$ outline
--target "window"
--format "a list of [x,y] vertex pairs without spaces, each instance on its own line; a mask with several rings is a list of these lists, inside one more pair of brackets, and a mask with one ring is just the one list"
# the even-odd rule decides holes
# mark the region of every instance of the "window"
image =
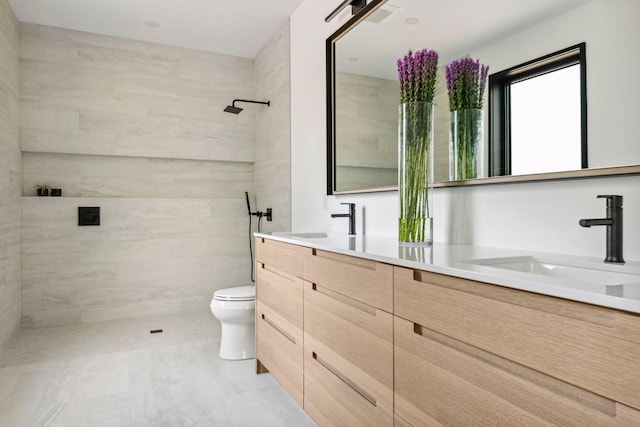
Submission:
[[489,135],[490,140],[489,167],[491,176],[516,175],[574,170],[587,167],[586,96],[586,75],[585,44],[583,43],[489,76],[489,108],[490,112]]

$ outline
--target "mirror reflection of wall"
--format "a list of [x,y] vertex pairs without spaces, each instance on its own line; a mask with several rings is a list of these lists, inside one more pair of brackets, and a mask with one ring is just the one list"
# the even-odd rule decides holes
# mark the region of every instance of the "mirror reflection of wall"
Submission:
[[[504,0],[504,15],[484,11],[496,9],[496,4],[503,0],[491,0],[491,8],[487,0],[457,4],[456,0],[438,5],[420,0],[389,0],[381,5],[385,12],[378,15],[375,22],[364,21],[336,41],[336,66],[343,72],[390,80],[395,80],[395,61],[410,49],[430,48],[440,52],[440,67],[467,54],[489,65],[491,74],[581,42],[587,44],[588,142],[588,167],[593,168],[640,165],[640,144],[631,143],[636,133],[634,124],[640,116],[640,104],[636,100],[640,94],[640,80],[635,76],[640,68],[640,50],[636,47],[640,39],[640,2],[633,0],[543,0],[536,2],[523,2],[514,7],[513,0]],[[446,181],[448,177],[448,101],[443,77],[435,101],[435,145],[436,181]],[[397,99],[389,124],[388,153],[397,148]],[[359,62],[348,64],[348,57],[359,57]],[[335,151],[340,152],[342,143],[338,136]],[[485,108],[485,124],[488,128],[488,102]],[[538,153],[546,151],[539,145],[533,149]],[[340,102],[341,92],[336,89],[336,102]],[[408,24],[410,17],[418,20],[417,24]],[[465,22],[464,31],[457,31],[460,27],[459,22]],[[336,123],[336,132],[340,134],[340,123]],[[376,139],[375,145],[381,147],[381,139]],[[484,156],[488,163],[488,148]],[[564,166],[569,169],[580,169],[573,166]],[[360,150],[364,158],[367,150]],[[347,63],[342,69],[341,60]],[[557,134],[551,130],[548,135]],[[553,145],[551,137],[547,139]]]
[[336,191],[347,191],[368,188],[392,187],[397,185],[397,152],[397,115],[399,86],[397,81],[341,72],[337,71],[335,77],[336,92],[342,95],[336,99],[336,139],[342,142],[336,148]]

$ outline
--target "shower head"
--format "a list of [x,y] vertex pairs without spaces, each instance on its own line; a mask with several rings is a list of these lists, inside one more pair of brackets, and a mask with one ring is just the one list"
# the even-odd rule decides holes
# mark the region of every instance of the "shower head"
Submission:
[[238,107],[232,106],[228,106],[224,109],[224,113],[225,112],[236,114],[239,114],[243,109]]
[[267,102],[248,100],[238,99],[234,99],[231,106],[227,106],[224,110],[224,112],[232,113],[235,114],[239,114],[243,109],[235,106],[236,101],[237,102],[241,102],[259,104],[270,106],[270,101],[265,101]]

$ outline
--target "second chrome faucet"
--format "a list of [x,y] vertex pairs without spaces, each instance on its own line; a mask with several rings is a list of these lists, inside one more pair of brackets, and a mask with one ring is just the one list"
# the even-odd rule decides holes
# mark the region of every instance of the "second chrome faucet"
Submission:
[[355,203],[340,203],[343,205],[348,205],[349,207],[349,213],[345,214],[331,214],[332,219],[333,218],[349,218],[349,235],[354,235],[356,234],[355,229]]

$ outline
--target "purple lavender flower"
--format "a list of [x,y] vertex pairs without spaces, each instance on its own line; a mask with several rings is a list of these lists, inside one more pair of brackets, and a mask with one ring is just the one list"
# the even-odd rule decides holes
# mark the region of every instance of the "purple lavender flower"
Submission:
[[424,49],[414,53],[410,49],[405,56],[397,61],[398,71],[400,86],[400,103],[417,101],[428,102],[432,102],[435,92],[438,55],[436,51]]
[[483,102],[483,96],[487,81],[489,67],[485,65],[481,65],[479,61],[467,57],[454,61],[445,67],[450,110],[452,111],[466,109],[481,109]]

